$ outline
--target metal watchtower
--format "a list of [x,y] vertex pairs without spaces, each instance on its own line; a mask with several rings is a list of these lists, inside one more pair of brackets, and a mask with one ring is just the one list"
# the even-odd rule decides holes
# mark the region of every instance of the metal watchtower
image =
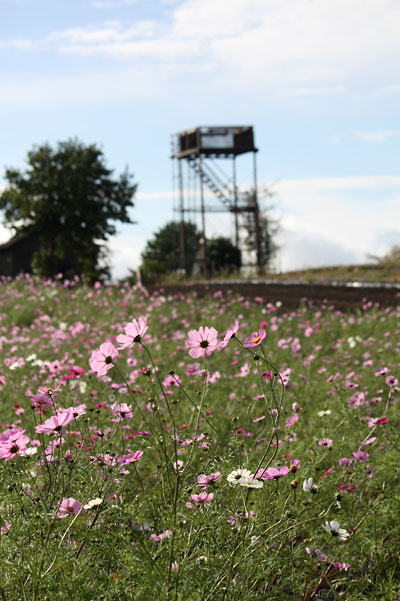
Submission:
[[[207,255],[205,214],[209,212],[229,212],[234,215],[235,237],[235,244],[239,248],[239,215],[245,215],[252,224],[251,228],[255,236],[256,258],[257,268],[262,269],[261,239],[259,209],[257,194],[257,177],[256,158],[257,148],[255,148],[253,126],[201,126],[179,132],[172,139],[172,159],[177,162],[177,173],[179,193],[179,209],[181,226],[180,249],[183,267],[185,263],[185,248],[184,231],[185,215],[190,212],[201,214],[203,247],[203,271],[207,274]],[[249,192],[239,191],[237,181],[236,162],[237,156],[252,152],[253,158],[253,187]],[[182,166],[182,161],[186,162],[193,179],[198,183],[199,200],[201,204],[192,203],[189,207],[188,189],[185,185]],[[217,166],[215,159],[224,159],[231,162],[231,177],[226,176]],[[219,206],[209,206],[205,204],[204,189],[205,185],[219,202]]]

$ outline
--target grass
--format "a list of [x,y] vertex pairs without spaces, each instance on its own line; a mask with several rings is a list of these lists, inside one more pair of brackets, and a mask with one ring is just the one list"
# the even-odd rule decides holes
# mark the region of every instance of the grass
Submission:
[[[399,505],[399,388],[395,376],[399,367],[399,309],[364,305],[352,315],[327,307],[300,306],[295,312],[261,302],[242,301],[232,294],[217,293],[200,301],[194,296],[148,296],[141,287],[88,285],[76,281],[67,283],[23,278],[1,283],[1,345],[0,524],[0,600],[125,600],[234,601],[344,599],[351,601],[400,599],[400,580],[398,575]],[[185,343],[188,332],[206,326],[218,329],[218,341],[236,318],[241,326],[226,348],[197,359],[189,356]],[[146,317],[148,330],[111,360],[110,346],[102,356],[106,375],[99,378],[89,367],[89,358],[106,340],[116,348],[127,323]],[[255,339],[261,327],[268,333],[262,344],[243,348],[245,338]],[[240,481],[229,475],[238,470],[249,470]],[[57,414],[61,420],[59,428],[49,419]],[[335,520],[346,533],[340,541]]]

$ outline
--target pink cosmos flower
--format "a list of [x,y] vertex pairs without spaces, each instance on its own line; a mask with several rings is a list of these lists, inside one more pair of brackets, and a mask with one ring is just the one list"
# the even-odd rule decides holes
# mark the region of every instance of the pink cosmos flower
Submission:
[[257,346],[265,339],[266,335],[266,334],[265,330],[261,329],[257,332],[253,332],[250,337],[245,338],[245,340],[243,344],[244,347],[249,348]]
[[261,469],[256,473],[255,477],[264,480],[276,480],[288,474],[290,470],[287,466],[283,466],[279,469],[272,467],[265,469]]
[[188,332],[188,337],[184,345],[191,350],[189,350],[189,355],[194,358],[204,357],[209,355],[217,348],[218,344],[217,338],[218,334],[217,330],[211,326],[211,328],[207,327],[200,327],[199,330],[192,330]]
[[117,342],[121,345],[118,347],[120,351],[127,348],[133,347],[134,343],[139,343],[144,335],[148,331],[147,320],[145,317],[139,317],[139,320],[134,319],[124,327],[125,334],[120,334],[117,338]]
[[375,372],[375,376],[380,377],[378,376],[386,375],[390,370],[386,367],[383,368]]
[[190,509],[192,509],[197,505],[201,505],[207,507],[210,505],[211,501],[214,497],[214,493],[209,493],[203,492],[199,494],[192,494],[191,497],[194,503],[194,505],[190,502],[186,502],[186,506]]
[[80,405],[69,407],[67,410],[71,412],[75,420],[86,413],[87,406],[84,404],[78,404]]
[[0,535],[6,535],[10,529],[12,525],[11,523],[7,522],[6,521],[4,527],[1,527],[0,530]]
[[328,438],[323,438],[325,439],[321,439],[318,441],[318,445],[321,446],[328,448],[331,448],[333,443],[333,441],[332,440]]
[[154,534],[154,533],[149,536],[149,539],[155,542],[159,542],[164,539],[169,537],[172,536],[172,531],[170,530],[166,530],[158,535]]
[[201,474],[198,476],[197,480],[198,486],[199,486],[204,490],[205,490],[209,487],[211,483],[216,481],[220,479],[221,475],[220,471],[209,475]]
[[200,364],[196,363],[197,364],[187,365],[185,373],[185,375],[190,376],[194,375],[198,375],[199,373],[200,368]]
[[139,450],[134,453],[129,454],[118,458],[118,460],[121,465],[125,465],[139,461],[142,457],[144,452]]
[[376,441],[376,437],[371,437],[373,438],[370,438],[366,440],[361,443],[364,447],[365,446],[372,444]]
[[107,374],[107,373],[113,366],[113,359],[118,356],[118,352],[111,342],[105,342],[100,345],[100,349],[92,351],[92,353],[89,362],[91,369],[96,372],[98,377],[101,377]]
[[286,427],[290,427],[297,423],[299,419],[299,417],[298,413],[296,413],[290,417],[286,420],[285,425]]
[[0,445],[0,459],[4,459],[8,461],[13,458],[18,456],[20,452],[26,451],[26,446],[29,442],[29,437],[24,434],[24,430],[11,430],[9,435],[6,440],[1,440]]
[[222,341],[220,342],[219,347],[221,349],[225,348],[228,344],[231,339],[234,338],[239,329],[239,321],[237,320],[236,319],[234,325],[230,326],[226,332],[224,337]]
[[370,457],[369,453],[365,451],[359,450],[357,452],[353,452],[352,454],[354,459],[359,462],[361,462],[368,461]]
[[341,467],[348,467],[352,464],[353,460],[349,458],[341,457],[338,462]]
[[132,410],[132,406],[128,405],[125,403],[118,404],[114,403],[110,408],[112,413],[114,417],[111,421],[115,422],[119,422],[125,419],[131,419],[133,416]]
[[56,415],[48,419],[42,424],[36,426],[36,433],[51,434],[56,433],[60,433],[63,427],[70,423],[74,418],[73,413],[68,410],[63,411],[59,411]]
[[169,375],[164,379],[162,384],[164,388],[169,388],[173,386],[177,387],[181,386],[182,382],[182,381],[178,376],[174,374],[175,375]]
[[72,514],[80,513],[84,511],[83,504],[73,498],[63,498],[59,506],[58,512],[56,517],[60,518],[64,518]]

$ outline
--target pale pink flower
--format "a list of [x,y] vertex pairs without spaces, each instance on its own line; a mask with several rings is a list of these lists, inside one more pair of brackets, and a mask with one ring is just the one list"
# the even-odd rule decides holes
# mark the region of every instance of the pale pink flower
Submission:
[[105,342],[100,345],[100,349],[92,351],[92,353],[89,362],[91,369],[96,372],[98,377],[101,377],[107,374],[107,373],[113,366],[113,359],[118,356],[118,352],[111,342]]
[[132,406],[128,405],[125,403],[118,404],[114,403],[111,407],[111,411],[114,417],[111,421],[115,422],[119,422],[125,419],[131,419],[133,416],[132,410]]
[[7,522],[6,521],[4,527],[1,527],[0,530],[0,535],[6,535],[10,529],[12,525],[11,523]]
[[118,461],[121,465],[125,465],[139,461],[142,457],[144,452],[139,450],[134,453],[133,453],[119,457]]
[[220,342],[219,347],[221,349],[225,348],[228,344],[231,339],[235,337],[239,329],[239,321],[237,320],[236,319],[234,325],[230,326],[226,332],[224,337],[222,341]]
[[155,542],[159,542],[164,539],[169,537],[173,534],[171,530],[166,530],[158,535],[154,534],[149,535],[149,539]]
[[192,494],[191,497],[194,503],[194,505],[190,502],[186,502],[186,506],[190,509],[192,509],[196,506],[203,506],[207,507],[210,505],[211,501],[214,497],[214,493],[209,493],[203,492],[199,494]]
[[188,365],[187,365],[185,373],[185,375],[190,376],[199,374],[200,366],[197,362],[196,364]]
[[376,441],[377,438],[375,437],[371,437],[373,438],[370,438],[366,440],[361,443],[364,447],[365,446],[372,444]]
[[125,334],[120,334],[117,338],[117,342],[121,345],[118,347],[120,351],[121,350],[132,347],[135,343],[139,343],[144,335],[148,331],[147,320],[145,317],[139,317],[139,320],[134,319],[124,327]]
[[290,417],[286,420],[285,425],[286,427],[290,427],[297,423],[299,419],[299,417],[298,413],[296,413]]
[[18,456],[21,452],[26,451],[26,446],[29,442],[29,437],[24,434],[24,430],[20,431],[21,430],[11,431],[7,439],[0,442],[0,459],[4,459],[8,461],[13,458]]
[[276,480],[288,474],[290,471],[289,467],[283,466],[279,469],[272,467],[265,469],[261,469],[256,473],[255,477],[264,480]]
[[357,451],[352,453],[354,459],[359,462],[364,462],[369,460],[370,456],[368,452],[360,450]]
[[204,490],[206,490],[210,485],[212,483],[220,479],[221,475],[220,471],[209,475],[201,474],[198,476],[197,480],[198,486],[199,486]]
[[188,337],[184,345],[191,350],[189,350],[189,355],[194,358],[204,357],[209,355],[218,347],[218,341],[217,339],[218,333],[216,329],[212,327],[211,328],[207,327],[200,327],[199,330],[192,330],[188,332]]
[[333,441],[332,440],[328,438],[323,438],[325,439],[321,439],[318,441],[318,445],[321,446],[328,448],[331,448],[333,443]]
[[261,329],[257,332],[253,332],[250,337],[245,338],[245,340],[243,344],[244,347],[249,348],[254,347],[260,345],[263,340],[265,339],[266,335],[266,334],[265,330]]
[[60,518],[64,518],[70,515],[80,513],[84,511],[83,504],[73,498],[63,498],[59,506],[58,512],[56,517]]
[[64,427],[72,421],[74,417],[72,412],[68,410],[64,410],[57,413],[57,415],[52,417],[48,419],[42,424],[36,426],[36,433],[52,434],[53,433],[60,433],[63,427]]

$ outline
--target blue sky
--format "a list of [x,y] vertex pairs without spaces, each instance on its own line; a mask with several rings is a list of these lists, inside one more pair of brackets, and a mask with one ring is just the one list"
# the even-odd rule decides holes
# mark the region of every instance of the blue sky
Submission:
[[[400,35],[400,2],[391,0],[0,0],[0,186],[4,185],[5,166],[23,167],[27,151],[35,144],[52,143],[72,137],[102,146],[109,167],[119,173],[128,165],[139,185],[132,217],[138,224],[121,227],[110,243],[113,272],[117,278],[138,265],[146,242],[158,228],[173,218],[170,136],[178,131],[200,125],[254,125],[260,190],[268,187],[276,195],[264,204],[272,204],[280,225],[278,268],[284,270],[313,265],[366,262],[369,254],[381,255],[400,242]],[[232,235],[231,216],[220,214],[207,217],[207,234]],[[250,181],[250,162],[238,158],[239,181],[245,188]],[[8,232],[0,228],[0,242],[9,238]]]

